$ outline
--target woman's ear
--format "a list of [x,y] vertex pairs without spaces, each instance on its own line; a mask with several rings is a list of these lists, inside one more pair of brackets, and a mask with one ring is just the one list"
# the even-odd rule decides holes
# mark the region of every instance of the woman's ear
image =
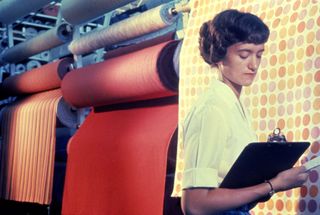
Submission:
[[220,73],[223,71],[223,63],[220,61],[216,63],[218,69]]
[[222,72],[223,74],[223,63],[220,61],[216,63],[215,66],[217,68],[218,76],[218,80],[223,80],[222,76],[223,78]]

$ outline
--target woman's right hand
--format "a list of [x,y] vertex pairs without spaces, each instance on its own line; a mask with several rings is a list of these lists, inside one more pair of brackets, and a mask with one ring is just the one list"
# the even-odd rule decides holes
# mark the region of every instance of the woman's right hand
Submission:
[[300,187],[305,183],[308,178],[309,174],[304,166],[299,166],[301,167],[294,167],[290,169],[281,172],[274,178],[269,181],[272,183],[273,187],[276,192],[281,191],[289,190],[290,189]]

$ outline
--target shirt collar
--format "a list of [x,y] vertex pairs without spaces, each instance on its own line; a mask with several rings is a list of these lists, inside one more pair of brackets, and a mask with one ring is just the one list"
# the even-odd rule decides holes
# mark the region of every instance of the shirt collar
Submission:
[[216,92],[225,103],[231,106],[233,106],[235,105],[243,118],[243,119],[247,121],[247,113],[244,107],[241,102],[237,97],[231,88],[226,84],[219,80],[215,79],[213,79],[211,84],[210,89]]
[[216,92],[217,92],[218,95],[221,95],[221,99],[228,104],[232,105],[238,102],[238,99],[235,94],[230,87],[221,81],[216,79],[213,79],[212,82],[210,89]]

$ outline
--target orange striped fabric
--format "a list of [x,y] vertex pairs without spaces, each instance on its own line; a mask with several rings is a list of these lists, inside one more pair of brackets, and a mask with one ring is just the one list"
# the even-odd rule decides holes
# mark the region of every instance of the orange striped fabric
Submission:
[[59,88],[56,90],[48,91],[32,95],[21,100],[15,102],[5,107],[2,112],[1,127],[1,131],[2,141],[1,148],[0,187],[0,198],[11,200],[26,202],[32,202],[42,204],[50,204],[51,200],[52,192],[54,162],[56,127],[56,118],[57,106],[61,96],[61,92]]

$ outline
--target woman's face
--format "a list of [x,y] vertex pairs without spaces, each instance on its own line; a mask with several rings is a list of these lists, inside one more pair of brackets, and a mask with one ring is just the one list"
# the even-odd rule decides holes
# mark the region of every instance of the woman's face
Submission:
[[258,44],[258,45],[251,43],[237,43],[227,48],[227,53],[224,59],[218,64],[220,68],[222,77],[222,81],[231,87],[239,97],[241,90],[242,86],[246,86],[251,85],[256,75],[259,66],[261,61],[261,57],[263,53],[264,49],[264,44]]

